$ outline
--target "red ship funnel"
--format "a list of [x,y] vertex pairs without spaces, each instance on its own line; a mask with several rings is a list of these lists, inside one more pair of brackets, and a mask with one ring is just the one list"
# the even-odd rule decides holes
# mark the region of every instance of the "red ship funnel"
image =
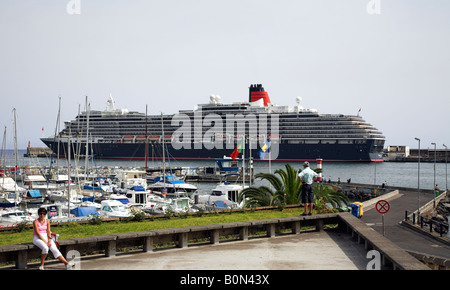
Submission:
[[253,102],[263,99],[264,103],[264,106],[268,106],[269,103],[271,103],[270,99],[267,92],[265,91],[261,84],[254,84],[256,85],[251,85],[249,89],[249,102]]

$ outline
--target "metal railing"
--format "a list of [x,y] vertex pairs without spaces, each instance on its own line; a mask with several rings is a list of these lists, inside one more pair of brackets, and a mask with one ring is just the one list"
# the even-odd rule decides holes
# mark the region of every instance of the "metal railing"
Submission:
[[406,210],[405,213],[405,221],[410,222],[414,225],[419,225],[422,230],[426,230],[431,233],[436,232],[434,233],[438,233],[441,237],[448,233],[450,226],[443,223],[421,215],[417,216],[417,211],[413,212]]

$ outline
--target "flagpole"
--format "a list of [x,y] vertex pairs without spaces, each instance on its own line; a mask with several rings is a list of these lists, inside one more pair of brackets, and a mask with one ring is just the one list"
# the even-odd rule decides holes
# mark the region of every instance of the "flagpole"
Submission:
[[268,139],[269,143],[268,141],[269,145],[268,143],[269,157],[269,172],[271,175],[271,152],[270,143],[270,139]]
[[243,183],[243,187],[245,187],[245,133],[243,136],[243,143],[242,160],[243,158],[242,163]]
[[252,184],[252,176],[253,178],[252,170],[253,166],[252,161],[251,144],[251,138],[249,134],[249,186],[253,185]]

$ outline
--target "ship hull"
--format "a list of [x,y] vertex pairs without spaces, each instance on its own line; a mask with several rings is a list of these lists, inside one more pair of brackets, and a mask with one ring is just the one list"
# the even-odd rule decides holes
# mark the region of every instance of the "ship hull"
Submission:
[[[367,140],[366,144],[277,144],[278,148],[278,156],[272,156],[267,153],[264,160],[279,161],[313,161],[320,158],[325,162],[382,162],[382,145],[377,147],[374,140]],[[147,156],[148,159],[162,159],[162,146],[158,143],[148,145],[148,150],[146,155],[146,143],[92,143],[93,154],[96,159],[143,159]],[[169,141],[167,147],[166,155],[172,159],[181,160],[212,160],[226,156],[230,156],[234,149],[214,149],[174,149]],[[45,144],[57,154],[62,157],[68,157],[67,143],[63,142],[58,142],[48,139],[41,139]],[[78,151],[83,155],[86,153],[85,144],[80,144],[80,148],[77,150],[77,144],[73,144],[71,154],[72,158]],[[253,160],[257,161],[261,160],[257,149],[252,149],[251,153]],[[247,147],[246,154],[246,158],[248,158],[249,151]],[[192,144],[191,148],[195,148]]]

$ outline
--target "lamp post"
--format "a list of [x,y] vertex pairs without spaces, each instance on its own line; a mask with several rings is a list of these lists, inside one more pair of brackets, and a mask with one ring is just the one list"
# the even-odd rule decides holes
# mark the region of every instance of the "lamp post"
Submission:
[[418,142],[418,217],[419,219],[420,211],[420,139],[416,137],[415,140],[419,141]]
[[444,146],[446,150],[445,154],[446,170],[446,191],[448,191],[447,175],[447,153],[448,149],[446,145],[444,144],[443,143],[443,148]]
[[434,202],[434,209],[436,206],[436,143],[432,142],[431,145],[434,145],[434,168],[433,166],[434,175],[433,190],[435,194],[434,195],[433,204]]

